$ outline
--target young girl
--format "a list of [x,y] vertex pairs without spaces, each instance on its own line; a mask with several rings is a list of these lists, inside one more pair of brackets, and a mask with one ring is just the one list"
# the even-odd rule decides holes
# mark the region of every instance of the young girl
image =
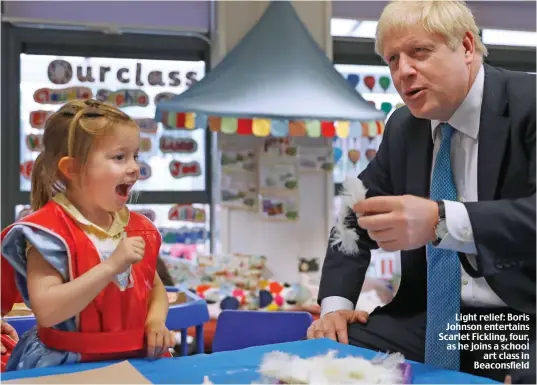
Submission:
[[69,102],[48,119],[43,135],[44,149],[33,165],[31,201],[34,212],[2,231],[2,316],[8,312],[19,295],[34,312],[38,326],[21,336],[7,365],[7,371],[77,362],[147,356],[153,357],[166,355],[175,342],[165,325],[168,308],[167,293],[155,270],[161,241],[160,233],[145,216],[129,212],[126,206],[131,189],[140,176],[137,162],[140,140],[139,129],[133,120],[115,107],[92,100]]

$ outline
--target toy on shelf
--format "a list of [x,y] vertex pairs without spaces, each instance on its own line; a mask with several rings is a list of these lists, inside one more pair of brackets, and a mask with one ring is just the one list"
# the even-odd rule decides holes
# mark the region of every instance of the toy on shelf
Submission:
[[262,256],[241,254],[217,255],[200,255],[193,261],[165,256],[161,257],[175,282],[189,288],[194,293],[211,305],[217,306],[219,310],[259,310],[272,311],[293,309],[312,299],[312,291],[299,283],[290,284],[267,278],[266,263],[266,257]]

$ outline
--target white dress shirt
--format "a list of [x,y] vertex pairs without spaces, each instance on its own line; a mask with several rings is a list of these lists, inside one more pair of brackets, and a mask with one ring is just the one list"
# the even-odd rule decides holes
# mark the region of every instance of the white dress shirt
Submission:
[[[455,129],[453,133],[451,147],[451,160],[453,176],[457,191],[459,202],[445,201],[446,219],[448,234],[437,247],[465,253],[472,266],[476,266],[475,256],[477,253],[472,228],[467,210],[462,202],[478,201],[477,179],[478,167],[478,139],[484,84],[484,69],[482,65],[476,78],[464,101],[447,122]],[[492,290],[484,278],[473,278],[467,274],[461,265],[461,305],[476,307],[496,307],[507,306]],[[353,309],[354,305],[346,298],[334,296],[325,298],[321,303],[322,315],[334,311],[344,309]],[[432,135],[434,143],[433,164],[440,146],[441,138],[438,126],[442,122],[431,120]]]

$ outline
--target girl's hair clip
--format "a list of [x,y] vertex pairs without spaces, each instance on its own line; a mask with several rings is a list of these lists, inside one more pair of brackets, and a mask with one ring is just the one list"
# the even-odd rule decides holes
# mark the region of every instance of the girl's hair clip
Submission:
[[104,115],[103,113],[98,107],[94,106],[88,106],[84,111],[83,117],[103,117]]
[[100,101],[93,99],[89,99],[84,101],[87,107],[85,109],[84,116],[89,117],[100,117],[104,116],[104,115],[100,108],[102,104]]
[[73,106],[68,106],[60,110],[62,115],[70,117],[74,117],[78,111],[80,111],[81,110]]

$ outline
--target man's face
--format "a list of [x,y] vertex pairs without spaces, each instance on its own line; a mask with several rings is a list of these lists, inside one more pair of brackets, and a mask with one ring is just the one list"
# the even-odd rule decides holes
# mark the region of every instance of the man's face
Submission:
[[440,120],[447,121],[464,100],[471,86],[470,73],[470,65],[474,59],[475,51],[473,36],[468,32],[454,51],[441,35],[427,33],[423,28],[415,26],[402,30],[392,30],[384,34],[383,49],[384,60],[388,63],[394,85],[404,102],[408,107],[413,115],[419,118]]

